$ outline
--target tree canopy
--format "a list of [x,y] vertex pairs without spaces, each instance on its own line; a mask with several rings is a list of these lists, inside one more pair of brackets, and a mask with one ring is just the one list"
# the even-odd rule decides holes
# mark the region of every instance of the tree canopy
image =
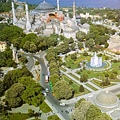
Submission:
[[12,107],[17,107],[21,105],[22,105],[22,101],[21,96],[25,88],[23,84],[17,83],[16,83],[10,87],[7,91],[5,95],[6,97],[6,99],[8,106],[14,108]]
[[109,115],[105,114],[107,113],[102,113],[100,109],[96,106],[92,104],[84,99],[82,99],[77,102],[79,103],[76,103],[75,107],[76,107],[74,112],[73,115],[73,120],[112,120]]
[[66,81],[62,80],[58,82],[57,82],[53,88],[54,88],[54,93],[57,99],[68,99],[72,97],[73,95],[73,90]]

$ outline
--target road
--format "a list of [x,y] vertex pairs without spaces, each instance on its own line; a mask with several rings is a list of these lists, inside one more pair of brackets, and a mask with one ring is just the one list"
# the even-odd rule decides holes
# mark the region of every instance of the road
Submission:
[[[29,70],[33,67],[34,63],[33,58],[37,59],[39,62],[41,66],[40,81],[39,81],[41,86],[45,89],[45,88],[49,88],[49,83],[45,83],[45,75],[48,74],[47,69],[47,67],[46,67],[43,59],[42,56],[44,53],[42,53],[41,55],[40,53],[40,58],[32,54],[24,54],[25,56],[29,56],[28,60],[29,62],[29,64],[27,66]],[[55,114],[56,114],[63,120],[70,120],[70,118],[69,114],[68,114],[65,112],[66,110],[67,109],[73,105],[68,106],[70,105],[62,106],[60,106],[60,104],[59,100],[56,99],[52,94],[52,92],[47,93],[47,96],[45,97],[49,102],[55,109],[56,110]]]

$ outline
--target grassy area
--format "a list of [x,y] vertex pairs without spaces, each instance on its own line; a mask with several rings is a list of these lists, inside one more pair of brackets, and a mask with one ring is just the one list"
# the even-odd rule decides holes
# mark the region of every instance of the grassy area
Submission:
[[80,75],[86,73],[88,75],[88,79],[91,78],[97,78],[100,79],[98,78],[103,79],[104,77],[104,71],[99,72],[101,71],[99,71],[87,70],[83,70],[80,72],[81,71],[76,72]]
[[71,73],[68,74],[77,80],[80,80],[80,78],[79,78],[73,74]]
[[[65,58],[66,62],[66,66],[72,69],[75,69],[79,67],[80,62],[85,61],[83,60],[87,60],[89,62],[91,58],[91,56],[83,56],[83,54],[81,53],[76,55],[77,57],[77,59],[75,60],[71,59],[71,55],[69,55]],[[105,56],[103,54],[102,56],[102,60],[104,61],[105,60]],[[110,58],[109,57],[109,59],[110,59]]]
[[86,84],[84,84],[95,91],[99,90],[98,89],[94,87],[88,83]]
[[41,108],[42,112],[46,113],[52,111],[50,107],[44,102],[40,105],[40,110]]
[[117,96],[120,100],[120,94],[119,94]]
[[71,59],[71,56],[70,55],[65,58],[66,62],[66,66],[72,69],[75,69],[79,67],[80,62],[85,61],[83,60],[88,60],[89,61],[90,60],[90,56],[83,56],[83,54],[79,54],[76,56],[78,56],[76,60]]
[[92,80],[91,82],[101,88],[104,88],[109,87],[115,85],[117,85],[113,83],[108,86],[102,86],[100,85],[101,81],[96,80]]
[[64,67],[59,67],[61,68],[59,69],[65,72],[66,72],[66,69],[62,68]]
[[111,66],[114,71],[115,69],[118,73],[119,76],[120,74],[120,62],[114,63],[112,61],[112,66]]
[[[84,92],[80,92],[79,89],[80,86],[76,83],[73,81],[73,83],[69,85],[73,88],[73,89],[75,93],[74,96],[74,97],[86,94],[90,92],[90,90],[89,92],[86,88]],[[63,75],[62,78],[63,79],[67,81],[69,83],[70,80],[71,82],[71,79],[65,75]]]
[[49,120],[62,120],[56,115],[51,115],[53,116],[49,116],[48,119]]
[[31,117],[27,114],[17,113],[11,113],[13,114],[9,114],[6,116],[5,117],[3,120],[25,120]]
[[[105,75],[105,72],[107,72],[111,73],[112,69],[113,70],[117,71],[117,74],[115,75],[120,75],[120,62],[115,62],[117,63],[113,62],[110,64],[112,64],[110,69],[106,71],[99,71],[87,70],[78,71],[78,75],[79,73],[80,75],[84,73],[87,73],[88,74],[88,78],[93,78],[93,77],[103,80]],[[75,60],[71,59],[71,55],[69,55],[65,58],[66,62],[66,67],[70,68],[71,69],[75,69],[80,67],[80,62],[83,62],[85,60],[90,61],[91,56],[83,56],[83,54],[77,54],[76,57],[77,55],[77,59]],[[102,56],[103,62],[105,60],[105,56],[103,54]],[[115,82],[119,82],[120,81],[116,79],[115,81],[113,82],[117,81]],[[110,81],[114,81],[113,80],[110,79]],[[75,78],[74,75],[73,77]]]
[[111,82],[120,82],[120,79],[110,79]]

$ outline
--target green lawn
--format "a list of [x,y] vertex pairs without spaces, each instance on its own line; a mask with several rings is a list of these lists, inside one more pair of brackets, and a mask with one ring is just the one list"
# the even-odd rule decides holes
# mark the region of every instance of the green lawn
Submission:
[[[79,63],[80,65],[80,61],[81,62],[85,60],[90,61],[91,56],[83,56],[83,54],[77,54],[77,59],[75,60],[71,59],[71,55],[69,55],[65,58],[66,62],[66,67],[70,68],[71,69],[75,69],[80,67]],[[84,73],[84,72],[88,74],[88,78],[94,78],[92,77],[98,78],[102,80],[103,80],[103,79],[105,75],[105,73],[106,71],[99,71],[87,70],[83,70],[81,73],[80,71],[78,72],[80,75]],[[117,75],[120,75],[120,62],[115,62],[117,63],[112,62],[111,64],[112,64],[110,69],[108,71],[109,72],[113,70],[116,70],[117,71]],[[105,56],[103,54],[102,56],[103,62],[105,60]],[[119,81],[117,80],[116,80],[117,82]],[[75,78],[74,75],[73,77]]]
[[[73,89],[75,92],[74,97],[86,94],[90,92],[90,90],[89,92],[86,88],[84,92],[79,92],[79,85],[73,81],[73,83],[69,85],[73,88]],[[67,81],[68,83],[71,79],[70,78],[65,75],[64,76],[63,74],[62,79]]]
[[72,69],[80,68],[79,67],[80,62],[84,61],[85,60],[91,61],[90,60],[90,56],[83,56],[83,54],[78,54],[81,56],[77,57],[78,58],[74,61],[75,60],[71,59],[70,55],[65,58],[66,62],[66,66]]
[[59,69],[65,72],[66,72],[66,69],[62,68],[64,67],[59,67],[61,68]]
[[10,114],[4,118],[7,118],[3,120],[25,120],[31,117],[27,114],[15,113],[11,114]]
[[49,116],[48,119],[49,120],[62,120],[56,115],[51,115],[53,116]]
[[78,77],[71,73],[68,74],[77,80],[80,80]]
[[50,107],[45,103],[47,102],[43,102],[40,106],[40,108],[42,111],[42,112],[46,113],[52,111]]
[[119,94],[117,96],[120,100],[120,94]]
[[88,79],[91,78],[98,78],[103,79],[104,75],[104,71],[100,71],[102,72],[98,71],[88,70],[82,70],[82,72],[78,71],[77,73],[80,75],[86,73],[88,75]]
[[[76,55],[78,56],[76,60],[71,59],[71,56],[69,55],[65,58],[66,64],[66,66],[72,69],[75,69],[79,67],[80,62],[85,61],[85,60],[89,62],[91,58],[91,56],[83,56],[83,54],[81,53]],[[105,56],[103,54],[102,56],[103,62],[105,60]],[[109,59],[110,59],[110,58],[109,57]]]
[[113,84],[113,83],[108,86],[102,86],[100,85],[101,81],[96,80],[92,80],[91,82],[101,88],[104,88],[115,85],[117,84]]
[[84,84],[95,91],[99,90],[88,83]]

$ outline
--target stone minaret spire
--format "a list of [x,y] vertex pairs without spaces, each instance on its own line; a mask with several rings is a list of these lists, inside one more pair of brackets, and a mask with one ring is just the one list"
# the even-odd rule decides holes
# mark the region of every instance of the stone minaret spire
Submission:
[[17,21],[15,13],[14,2],[12,0],[12,7],[13,19],[13,25],[15,25]]
[[25,2],[25,3],[26,15],[26,28],[27,32],[29,29],[30,31],[31,25],[29,17],[28,6],[27,2]]
[[57,9],[59,12],[59,0],[57,0]]
[[75,20],[76,19],[75,12],[75,1],[73,0],[73,19]]

